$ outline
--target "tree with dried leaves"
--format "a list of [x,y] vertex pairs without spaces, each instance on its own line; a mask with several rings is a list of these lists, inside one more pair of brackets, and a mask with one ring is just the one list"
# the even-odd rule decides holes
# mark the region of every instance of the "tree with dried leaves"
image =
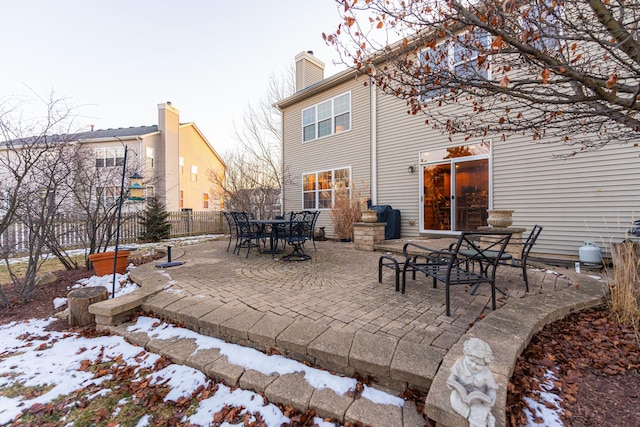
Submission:
[[[406,101],[408,114],[425,114],[427,124],[452,134],[472,136],[527,134],[538,142],[561,141],[574,148],[573,153],[597,149],[612,143],[636,143],[640,133],[640,45],[640,0],[535,0],[531,1],[373,0],[336,0],[343,21],[335,32],[324,36],[327,41],[335,45],[344,63],[371,76],[380,90]],[[455,117],[443,106],[455,106]]]

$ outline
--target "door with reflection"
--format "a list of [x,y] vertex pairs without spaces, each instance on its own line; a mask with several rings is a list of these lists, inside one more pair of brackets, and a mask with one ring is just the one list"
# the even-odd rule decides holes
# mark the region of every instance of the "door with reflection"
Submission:
[[478,159],[480,160],[462,161],[454,161],[454,167],[455,173],[454,180],[455,194],[453,204],[455,208],[454,223],[454,230],[459,231],[473,231],[478,229],[478,227],[487,225],[486,219],[487,217],[489,185],[488,178],[488,169],[489,171],[488,159]]
[[423,213],[424,229],[429,230],[451,230],[451,184],[452,180],[451,173],[451,163],[423,166],[423,182],[424,186],[423,201]]

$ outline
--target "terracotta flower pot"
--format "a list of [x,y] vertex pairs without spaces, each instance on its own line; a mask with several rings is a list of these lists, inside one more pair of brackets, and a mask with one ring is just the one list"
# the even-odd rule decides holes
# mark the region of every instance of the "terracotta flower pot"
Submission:
[[[109,274],[113,274],[113,265],[115,253],[114,251],[92,254],[88,258],[91,262],[96,275],[101,276]],[[120,274],[124,274],[128,265],[128,256],[130,252],[129,250],[119,250],[116,265],[116,272]]]

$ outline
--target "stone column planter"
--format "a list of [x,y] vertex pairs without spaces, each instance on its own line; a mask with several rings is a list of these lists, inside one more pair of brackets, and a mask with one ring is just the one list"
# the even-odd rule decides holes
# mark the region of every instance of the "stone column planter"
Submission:
[[373,223],[377,222],[377,211],[371,210],[363,210],[362,213],[361,217],[361,221],[367,223]]
[[490,226],[500,228],[510,227],[513,223],[512,213],[513,215],[514,210],[506,210],[496,209],[494,210],[487,210],[488,215],[487,222]]

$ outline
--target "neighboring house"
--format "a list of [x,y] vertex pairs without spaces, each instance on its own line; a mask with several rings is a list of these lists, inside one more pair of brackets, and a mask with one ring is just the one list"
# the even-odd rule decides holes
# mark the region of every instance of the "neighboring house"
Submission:
[[[158,125],[89,131],[77,134],[77,140],[95,153],[96,168],[110,168],[121,164],[125,145],[129,148],[128,161],[128,170],[136,165],[144,179],[147,197],[156,197],[170,212],[185,209],[196,211],[218,211],[224,208],[220,183],[224,179],[226,165],[194,123],[179,123],[179,110],[168,103],[158,104]],[[114,187],[114,195],[118,189]]]
[[567,146],[551,141],[536,143],[524,135],[510,135],[505,142],[499,136],[465,141],[463,136],[444,134],[425,124],[425,117],[408,115],[405,102],[380,92],[367,76],[350,69],[324,79],[324,63],[307,51],[296,56],[296,93],[276,104],[283,114],[283,162],[292,179],[283,189],[283,210],[319,209],[323,212],[318,219],[318,226],[325,226],[328,235],[333,236],[330,211],[336,183],[343,182],[352,187],[353,195],[364,189],[375,205],[389,205],[401,211],[401,235],[405,237],[427,234],[454,235],[461,230],[472,230],[486,224],[486,209],[514,209],[514,227],[523,227],[530,231],[534,224],[540,224],[544,229],[534,249],[537,254],[563,258],[574,258],[585,240],[592,241],[606,251],[610,242],[622,242],[633,221],[640,216],[640,160],[638,147],[613,145],[565,159],[555,156],[572,152]]

